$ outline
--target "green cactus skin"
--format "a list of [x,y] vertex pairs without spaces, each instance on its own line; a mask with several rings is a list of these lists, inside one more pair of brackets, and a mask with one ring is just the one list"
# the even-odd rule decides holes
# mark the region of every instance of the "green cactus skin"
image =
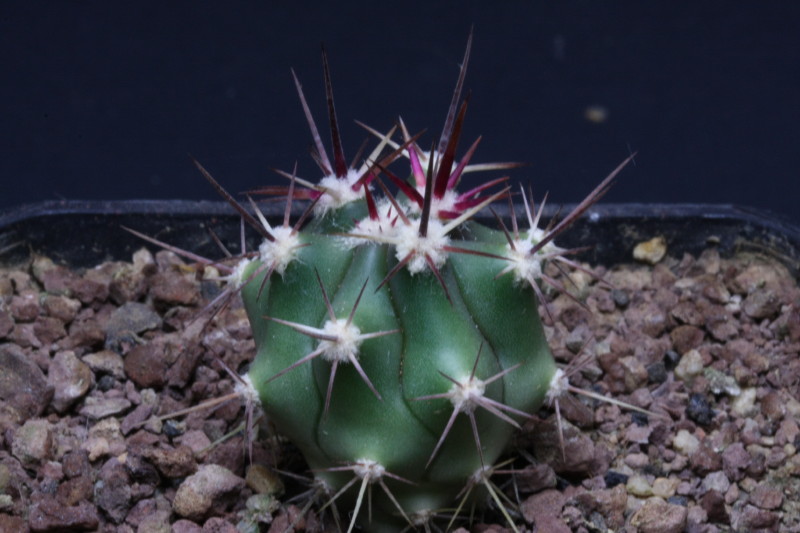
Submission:
[[[459,380],[469,378],[480,350],[475,376],[484,380],[519,363],[518,367],[486,387],[486,397],[523,412],[534,412],[542,403],[556,369],[547,345],[532,290],[514,282],[511,276],[493,279],[506,266],[502,260],[466,254],[451,254],[441,272],[451,301],[432,272],[411,274],[403,268],[376,292],[376,287],[397,263],[389,244],[366,243],[353,249],[344,248],[341,236],[307,231],[300,238],[311,245],[299,250],[296,258],[282,275],[274,274],[265,283],[261,273],[244,287],[242,293],[258,350],[248,375],[260,395],[261,405],[275,425],[300,448],[312,469],[336,490],[353,475],[332,476],[323,470],[368,458],[416,484],[411,487],[393,480],[386,481],[406,513],[453,507],[455,497],[482,464],[467,416],[459,416],[430,465],[425,468],[454,408],[447,399],[413,401],[420,396],[446,393],[454,386],[442,373]],[[340,364],[336,374],[329,409],[323,412],[331,365],[319,356],[268,382],[270,378],[317,348],[319,341],[282,324],[263,318],[267,316],[321,328],[329,318],[316,276],[317,271],[338,318],[347,318],[366,279],[367,284],[352,321],[362,333],[396,330],[400,332],[362,341],[357,359],[382,399],[378,399],[351,364]],[[475,412],[484,464],[493,465],[507,445],[515,427],[480,408]],[[493,238],[462,243],[472,248],[498,254],[507,246],[503,233],[486,233]],[[373,496],[373,505],[392,515],[397,512],[393,505]],[[254,260],[245,276],[261,266]]]

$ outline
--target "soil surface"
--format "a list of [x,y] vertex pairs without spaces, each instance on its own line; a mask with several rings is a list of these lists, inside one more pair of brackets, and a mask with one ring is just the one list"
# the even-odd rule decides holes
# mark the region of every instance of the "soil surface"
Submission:
[[[607,284],[579,271],[566,283],[575,298],[552,293],[545,321],[555,355],[575,386],[645,409],[646,414],[575,394],[558,401],[565,447],[562,454],[555,406],[544,407],[524,429],[507,456],[514,461],[491,479],[518,506],[509,510],[520,531],[549,532],[800,532],[800,357],[800,289],[785,267],[755,254],[722,259],[713,247],[698,257],[664,258],[654,264],[639,263],[592,270]],[[236,302],[205,327],[195,316],[220,288],[170,252],[139,250],[129,262],[111,262],[77,273],[40,256],[21,269],[0,269],[0,532],[51,531],[189,532],[286,531],[293,522],[295,531],[336,531],[331,514],[306,505],[309,473],[294,448],[259,422],[260,435],[248,450],[245,432],[246,409],[238,398],[176,418],[157,418],[235,392],[236,382],[226,369],[243,373],[255,349],[242,307]],[[460,531],[511,531],[491,503]]]

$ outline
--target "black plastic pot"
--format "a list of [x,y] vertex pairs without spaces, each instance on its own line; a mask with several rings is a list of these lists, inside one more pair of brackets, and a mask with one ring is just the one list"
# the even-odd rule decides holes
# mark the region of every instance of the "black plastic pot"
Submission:
[[[229,206],[221,202],[191,201],[144,201],[100,202],[58,201],[28,205],[0,214],[0,264],[13,264],[25,261],[33,254],[41,254],[73,267],[89,267],[105,260],[130,260],[132,252],[144,245],[143,241],[121,229],[126,226],[174,245],[210,257],[220,257],[221,253],[211,236],[209,228],[235,253],[239,251],[240,219]],[[558,240],[559,245],[567,247],[588,247],[580,258],[596,263],[608,265],[632,260],[631,252],[636,243],[658,236],[666,237],[669,254],[679,257],[684,253],[698,253],[710,245],[717,246],[724,255],[740,251],[754,251],[771,255],[787,266],[797,276],[800,272],[800,228],[763,211],[726,205],[604,204],[594,207]],[[267,213],[278,220],[282,217],[283,207],[277,204]],[[249,247],[254,248],[257,242],[254,232],[249,232]],[[561,213],[567,213],[572,206],[564,206]],[[556,212],[551,209],[544,214],[551,216]],[[499,209],[501,215],[508,215],[507,210]]]

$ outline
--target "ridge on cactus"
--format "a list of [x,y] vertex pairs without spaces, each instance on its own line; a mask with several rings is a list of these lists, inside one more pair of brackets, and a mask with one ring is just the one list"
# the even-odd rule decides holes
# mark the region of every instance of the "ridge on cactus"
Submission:
[[[300,449],[314,477],[314,495],[328,494],[323,509],[345,506],[354,512],[348,531],[358,522],[369,531],[391,531],[423,527],[443,516],[452,524],[465,518],[462,512],[490,497],[516,531],[511,515],[514,506],[489,478],[504,471],[501,459],[521,421],[530,418],[545,402],[556,403],[562,393],[574,390],[551,356],[539,314],[543,284],[565,291],[547,267],[583,269],[553,240],[602,196],[633,155],[616,167],[569,215],[541,230],[541,210],[522,192],[527,228],[520,227],[513,209],[509,227],[499,216],[497,229],[474,221],[475,214],[499,200],[512,201],[506,178],[492,179],[463,193],[456,191],[465,171],[511,168],[515,163],[472,165],[479,138],[458,159],[457,154],[468,102],[461,95],[471,42],[471,34],[439,144],[424,152],[402,122],[385,134],[368,127],[380,143],[361,164],[346,162],[333,101],[333,92],[327,57],[323,49],[323,69],[332,144],[330,159],[295,72],[291,72],[314,143],[312,155],[324,175],[316,182],[280,170],[289,186],[260,188],[250,194],[286,195],[286,207],[282,221],[271,223],[248,194],[246,206],[235,199],[195,160],[200,172],[264,239],[258,249],[216,262],[131,231],[150,241],[219,271],[227,287],[208,307],[212,315],[240,293],[251,324],[257,352],[237,394],[249,398],[248,421],[255,400],[273,425]],[[293,224],[291,216],[294,201],[308,201],[308,207]],[[395,164],[403,157],[410,163],[406,171]],[[399,128],[402,140],[393,139]]]

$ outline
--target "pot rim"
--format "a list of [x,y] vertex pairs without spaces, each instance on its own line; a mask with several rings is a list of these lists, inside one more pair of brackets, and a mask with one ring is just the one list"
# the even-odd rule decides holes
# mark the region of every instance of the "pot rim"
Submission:
[[[119,227],[127,226],[175,245],[219,257],[220,253],[207,230],[212,227],[226,245],[239,243],[239,216],[223,201],[187,200],[141,200],[103,201],[59,200],[23,205],[0,213],[0,265],[28,261],[33,254],[42,254],[62,263],[77,267],[88,267],[108,259],[129,259],[134,251],[144,245],[142,241]],[[591,262],[606,264],[632,261],[631,250],[636,243],[661,235],[667,240],[669,254],[679,257],[684,253],[697,254],[710,245],[717,246],[724,255],[746,250],[769,254],[782,262],[797,276],[800,271],[800,227],[785,218],[761,209],[725,204],[676,204],[602,203],[590,208],[557,242],[564,247],[592,247],[580,257]],[[570,212],[574,204],[548,205],[544,212],[545,219]],[[282,219],[283,203],[272,203],[263,208],[268,217]],[[507,206],[499,205],[494,208],[504,218],[510,214]],[[486,212],[477,219],[494,225],[493,216]],[[524,217],[520,203],[513,208]]]

